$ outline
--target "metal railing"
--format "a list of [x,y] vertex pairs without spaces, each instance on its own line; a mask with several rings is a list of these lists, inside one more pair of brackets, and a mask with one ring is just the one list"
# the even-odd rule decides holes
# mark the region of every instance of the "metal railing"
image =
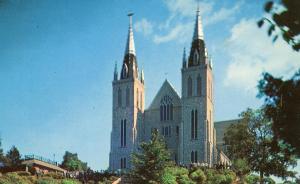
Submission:
[[25,155],[24,159],[27,160],[33,160],[33,159],[48,163],[53,165],[58,166],[58,163],[57,162],[43,157],[35,155]]

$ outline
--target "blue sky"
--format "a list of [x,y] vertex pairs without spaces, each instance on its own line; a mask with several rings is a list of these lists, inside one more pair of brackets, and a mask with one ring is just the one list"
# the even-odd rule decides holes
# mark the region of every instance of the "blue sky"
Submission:
[[[109,151],[112,107],[112,87],[113,71],[115,62],[121,65],[125,48],[128,25],[127,13],[133,10],[134,33],[136,50],[139,68],[143,68],[145,72],[146,98],[146,106],[148,106],[165,79],[170,81],[180,94],[181,78],[180,70],[183,48],[190,49],[197,2],[193,0],[157,0],[149,1],[127,0],[98,1],[44,0],[2,0],[0,5],[0,132],[4,149],[8,150],[12,145],[16,145],[23,154],[36,154],[52,159],[54,154],[56,160],[60,161],[65,151],[77,152],[82,160],[87,161],[92,168],[98,170],[107,168]],[[278,76],[288,77],[300,66],[298,53],[293,52],[280,38],[273,46],[264,29],[257,29],[256,22],[263,14],[263,1],[211,1],[206,0],[199,3],[202,16],[205,42],[214,64],[215,94],[215,121],[237,118],[239,113],[248,107],[259,107],[262,101],[256,98],[257,91],[255,87],[262,71],[268,71]]]

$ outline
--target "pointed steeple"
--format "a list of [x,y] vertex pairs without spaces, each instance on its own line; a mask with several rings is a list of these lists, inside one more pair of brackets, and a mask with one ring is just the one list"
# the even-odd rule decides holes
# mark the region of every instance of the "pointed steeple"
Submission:
[[132,23],[132,19],[133,13],[129,13],[128,15],[129,19],[129,27],[127,40],[125,52],[125,56],[127,54],[131,54],[136,55],[135,50],[134,39],[133,32]]
[[138,69],[136,57],[135,47],[134,43],[133,32],[132,19],[133,13],[129,13],[128,15],[129,19],[129,27],[127,40],[126,45],[124,58],[121,73],[121,79],[125,79],[130,78],[138,79]]
[[141,83],[145,84],[144,83],[144,73],[143,69],[141,70],[140,79]]
[[187,67],[186,63],[187,63],[186,55],[186,51],[185,46],[183,52],[183,56],[182,65],[183,63],[182,67],[185,68]]
[[207,54],[205,50],[206,50],[203,33],[203,29],[201,19],[199,7],[199,5],[198,5],[196,13],[196,18],[194,32],[191,49],[190,50],[187,67],[191,67],[196,66],[203,64],[205,64],[206,58],[205,60]]
[[197,40],[199,39],[203,40],[204,39],[203,36],[204,38],[202,23],[200,14],[199,5],[198,5],[196,14],[196,18],[194,31],[193,40]]
[[118,80],[118,76],[117,65],[117,61],[115,62],[114,75],[114,80]]

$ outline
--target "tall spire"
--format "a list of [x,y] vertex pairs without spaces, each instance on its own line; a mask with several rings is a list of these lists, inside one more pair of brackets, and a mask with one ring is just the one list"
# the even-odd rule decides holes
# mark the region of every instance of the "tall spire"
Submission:
[[129,19],[129,27],[127,41],[126,45],[124,58],[121,73],[121,79],[132,78],[136,79],[137,77],[138,79],[138,69],[136,56],[135,49],[133,34],[132,19],[133,13],[129,13],[128,15]]
[[140,79],[141,83],[145,84],[144,83],[144,73],[143,69],[141,70]]
[[184,46],[183,55],[183,61],[182,59],[183,64],[182,62],[183,66],[181,67],[186,68],[187,64],[186,66],[187,62],[186,55],[186,50]]
[[129,19],[129,27],[127,40],[125,52],[125,56],[127,54],[131,54],[136,55],[135,50],[134,39],[133,35],[132,20],[133,13],[129,13],[128,15]]
[[204,36],[203,31],[201,18],[200,14],[199,5],[199,3],[197,7],[196,18],[195,27],[194,31],[193,40],[197,40],[199,39],[203,40],[203,34]]
[[117,65],[117,61],[115,62],[114,75],[114,80],[118,80],[118,76]]

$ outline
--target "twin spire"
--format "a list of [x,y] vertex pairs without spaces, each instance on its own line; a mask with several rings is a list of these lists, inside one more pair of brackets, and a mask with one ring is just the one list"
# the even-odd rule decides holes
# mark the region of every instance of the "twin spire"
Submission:
[[129,13],[128,15],[129,19],[129,27],[127,40],[125,52],[125,56],[127,54],[131,54],[136,55],[135,50],[134,38],[133,34],[132,19],[133,13]]
[[193,40],[199,40],[197,39],[203,40],[204,38],[202,23],[201,18],[199,7],[199,5],[197,8],[196,19],[194,31]]
[[[129,26],[127,39],[125,51],[124,59],[122,67],[121,74],[120,78],[123,79],[129,78],[134,77],[132,78],[137,78],[139,77],[137,64],[136,58],[136,54],[134,40],[133,32],[132,19],[133,13],[129,13],[128,15],[129,19]],[[195,52],[200,54],[202,49],[203,51],[204,49],[204,45],[201,46],[197,44],[195,46],[194,42],[196,41],[197,42],[201,40],[202,42],[204,41],[204,37],[202,23],[200,14],[199,5],[197,8],[195,25],[194,30],[192,47],[190,55],[191,56]],[[183,64],[183,68],[187,67],[191,65],[193,65],[191,60],[196,60],[190,58],[187,62],[185,50],[184,48]],[[118,76],[117,68],[115,65],[114,80],[117,80]],[[142,70],[140,76],[141,77],[141,81],[145,80],[144,79],[144,75]],[[203,48],[199,48],[199,46],[201,47]]]

